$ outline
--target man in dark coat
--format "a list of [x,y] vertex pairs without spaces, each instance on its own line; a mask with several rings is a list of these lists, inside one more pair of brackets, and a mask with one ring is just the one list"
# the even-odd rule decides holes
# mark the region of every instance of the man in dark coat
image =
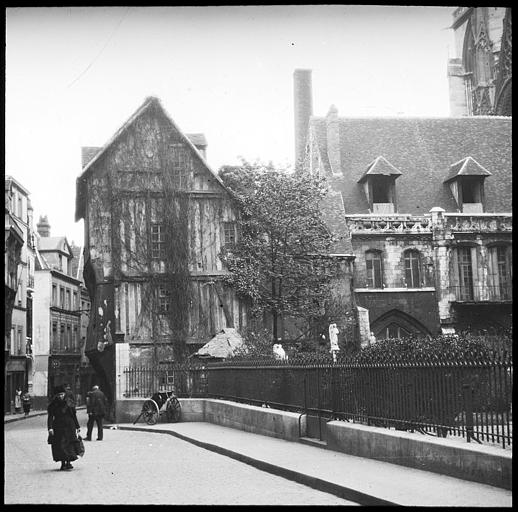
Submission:
[[86,401],[87,405],[88,422],[87,423],[87,436],[84,440],[91,441],[91,436],[94,424],[94,421],[97,425],[97,440],[99,441],[103,440],[103,419],[106,413],[107,405],[107,399],[103,392],[100,390],[98,385],[94,385],[91,391],[87,395]]
[[61,461],[61,470],[68,470],[74,468],[70,463],[78,458],[76,450],[76,440],[80,429],[75,410],[68,405],[65,399],[65,389],[61,386],[54,389],[54,396],[48,407],[48,417],[47,424],[53,459],[55,461]]

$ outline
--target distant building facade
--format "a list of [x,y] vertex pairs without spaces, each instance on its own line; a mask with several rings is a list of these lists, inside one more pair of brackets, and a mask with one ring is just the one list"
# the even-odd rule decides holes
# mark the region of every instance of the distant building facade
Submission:
[[84,282],[83,272],[84,264],[84,248],[77,246],[72,243],[70,247],[73,255],[72,264],[72,276],[76,278],[80,282],[79,289],[79,335],[80,357],[80,381],[77,390],[77,402],[81,404],[85,403],[87,392],[91,390],[95,380],[95,372],[91,366],[86,355],[86,341],[89,321],[91,313],[91,303],[86,286]]
[[235,242],[237,212],[232,195],[205,161],[206,142],[203,135],[185,135],[165,111],[157,98],[149,97],[103,148],[83,148],[83,170],[77,181],[76,220],[85,219],[84,277],[92,305],[85,352],[95,369],[101,387],[112,403],[124,392],[123,369],[128,366],[153,365],[182,360],[196,351],[225,327],[241,329],[247,324],[247,308],[222,281],[227,272],[218,256],[223,246]]
[[[33,211],[29,197],[30,193],[24,186],[11,176],[6,176],[5,180],[6,204],[6,256],[7,260],[6,289],[6,318],[6,332],[9,327],[9,334],[6,338],[6,381],[5,385],[6,395],[6,407],[13,399],[14,393],[17,387],[23,390],[32,390],[33,342],[32,322],[34,282],[35,254],[33,223]],[[18,262],[16,273],[14,275],[16,261]],[[23,242],[20,247],[20,237]]]
[[41,217],[37,225],[38,232],[35,276],[34,321],[34,352],[33,399],[36,406],[45,406],[54,386],[70,383],[75,395],[80,394],[81,384],[80,327],[81,314],[80,309],[81,281],[74,276],[72,267],[73,253],[65,236],[50,237],[50,226],[46,217]]
[[512,7],[459,7],[454,11],[452,28],[454,32],[456,57],[451,59],[448,64],[448,72],[450,95],[450,114],[454,116],[491,115],[512,116]]
[[[468,330],[498,330],[510,327],[512,320],[512,195],[511,118],[484,116],[457,118],[355,118],[339,117],[336,107],[331,107],[326,117],[309,116],[307,136],[303,154],[297,154],[300,170],[327,177],[329,185],[328,223],[345,246],[344,252],[354,254],[354,300],[362,343],[368,344],[371,330],[377,339],[410,335],[425,336]],[[307,83],[311,71],[305,70],[304,79]]]

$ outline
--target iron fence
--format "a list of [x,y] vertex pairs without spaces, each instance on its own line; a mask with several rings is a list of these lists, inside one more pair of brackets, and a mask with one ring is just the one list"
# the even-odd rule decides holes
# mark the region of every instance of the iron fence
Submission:
[[334,419],[443,437],[452,436],[480,442],[500,443],[504,448],[512,443],[512,357],[505,353],[495,353],[490,359],[470,359],[405,363],[365,364],[342,362],[333,363],[329,357],[301,357],[283,361],[269,359],[247,360],[234,360],[197,366],[177,366],[160,369],[135,368],[126,370],[126,396],[148,396],[160,389],[174,389],[177,395],[219,398],[299,412],[329,420]]
[[125,368],[124,373],[124,385],[123,396],[128,398],[131,397],[137,397],[148,398],[156,392],[163,391],[173,391],[178,397],[197,397],[206,396],[206,373],[203,365],[170,365],[158,367],[139,367]]

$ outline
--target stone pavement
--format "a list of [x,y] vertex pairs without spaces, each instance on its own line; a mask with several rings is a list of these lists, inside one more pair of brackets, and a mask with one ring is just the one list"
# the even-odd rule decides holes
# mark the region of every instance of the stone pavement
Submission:
[[[227,456],[265,471],[364,505],[443,506],[512,507],[512,491],[434,473],[350,455],[300,443],[287,441],[202,422],[161,423],[151,426],[139,421],[136,425],[130,424],[106,425],[105,429],[148,431],[170,435],[211,451]],[[4,422],[23,420],[23,415],[4,416]],[[31,411],[31,416],[44,415],[46,411]]]
[[255,434],[204,422],[162,423],[152,426],[140,422],[135,424],[119,424],[104,427],[124,430],[160,432],[171,435],[212,451],[223,454],[263,470],[364,505],[443,506],[512,507],[512,491],[434,473],[345,454],[326,449]]
[[[95,441],[85,443],[86,455],[74,462],[72,471],[64,472],[59,470],[60,464],[52,460],[51,449],[46,442],[46,415],[4,424],[4,504],[13,505],[148,505],[283,505],[320,506],[333,505],[352,506],[357,504],[242,463],[232,458],[199,447],[175,437],[158,433],[106,429],[103,442]],[[87,420],[86,411],[77,411],[82,432]]]

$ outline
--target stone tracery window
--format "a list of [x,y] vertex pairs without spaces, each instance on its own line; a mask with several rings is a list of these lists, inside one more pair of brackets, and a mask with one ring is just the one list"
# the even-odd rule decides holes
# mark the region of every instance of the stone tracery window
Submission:
[[382,256],[381,251],[370,250],[365,253],[366,264],[367,282],[367,286],[370,288],[383,288],[383,273]]
[[420,255],[419,251],[414,249],[410,249],[405,251],[404,255],[405,271],[405,283],[408,288],[419,288],[422,286],[421,273],[421,266]]

